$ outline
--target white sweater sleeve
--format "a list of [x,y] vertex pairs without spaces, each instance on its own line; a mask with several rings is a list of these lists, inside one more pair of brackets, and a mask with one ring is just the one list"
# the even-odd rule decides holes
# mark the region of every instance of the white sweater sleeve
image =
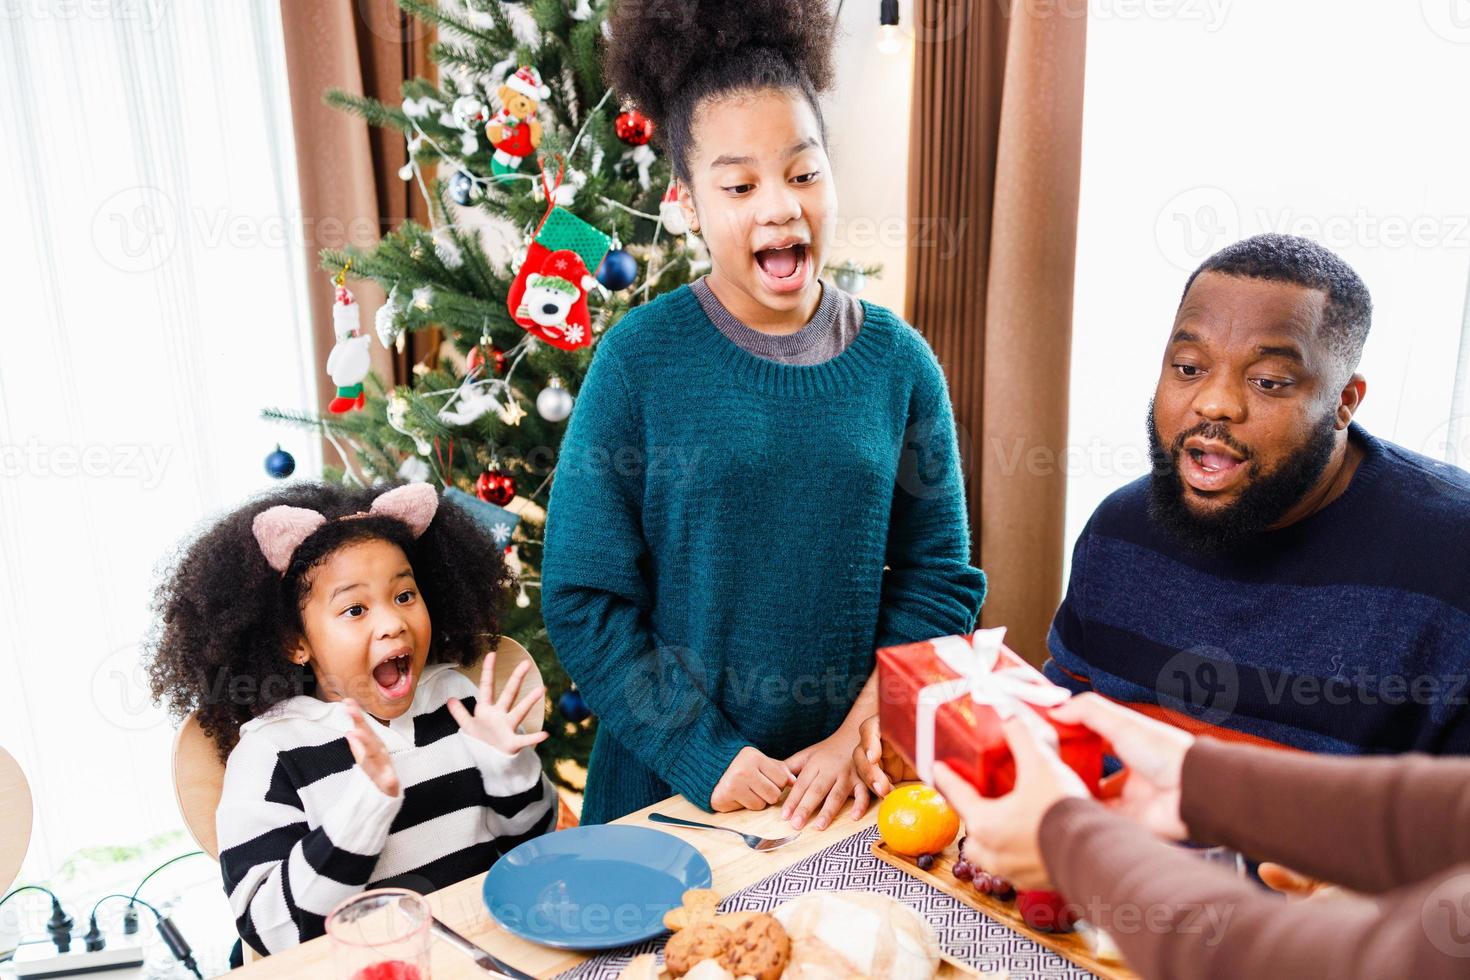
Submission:
[[[322,934],[326,914],[339,902],[366,887],[403,798],[384,795],[359,767],[353,764],[343,792],[321,816],[319,825],[311,827],[300,799],[280,765],[280,749],[261,731],[246,734],[229,756],[217,819],[221,871],[241,937],[259,952],[268,955]],[[351,755],[343,739],[342,751]]]

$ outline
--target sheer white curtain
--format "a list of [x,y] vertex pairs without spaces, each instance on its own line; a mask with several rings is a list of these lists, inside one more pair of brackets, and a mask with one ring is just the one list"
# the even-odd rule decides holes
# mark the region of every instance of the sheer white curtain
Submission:
[[120,3],[8,3],[0,19],[0,180],[14,204],[0,243],[0,325],[0,743],[18,757],[31,781],[38,816],[24,876],[41,879],[80,847],[132,843],[180,826],[168,771],[171,725],[150,703],[138,658],[157,563],[197,523],[268,484],[261,462],[278,440],[297,457],[299,472],[320,470],[313,438],[259,421],[262,405],[313,406],[315,375],[304,313],[299,210],[278,10],[275,0]]

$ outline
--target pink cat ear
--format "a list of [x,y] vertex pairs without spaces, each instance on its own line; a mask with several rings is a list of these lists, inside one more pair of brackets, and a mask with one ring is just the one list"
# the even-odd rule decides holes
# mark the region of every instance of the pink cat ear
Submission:
[[376,498],[371,507],[371,512],[375,515],[392,517],[408,525],[416,539],[421,536],[433,520],[438,506],[438,494],[434,487],[426,483],[412,483],[389,491]]
[[325,522],[325,517],[316,511],[284,505],[277,505],[257,514],[253,520],[252,529],[258,544],[270,567],[283,574],[289,566],[292,556],[301,543]]

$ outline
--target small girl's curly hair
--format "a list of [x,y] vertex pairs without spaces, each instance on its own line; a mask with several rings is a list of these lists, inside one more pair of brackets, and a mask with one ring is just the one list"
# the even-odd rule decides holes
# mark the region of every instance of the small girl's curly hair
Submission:
[[817,118],[824,144],[827,134],[818,96],[832,84],[832,45],[836,26],[826,0],[614,0],[608,16],[609,38],[604,56],[604,75],[619,96],[632,100],[655,124],[655,136],[669,152],[676,175],[687,184],[690,179],[688,160],[693,143],[691,129],[695,112],[706,99],[771,88],[799,91],[805,96]]
[[[434,628],[428,661],[471,665],[500,639],[499,613],[513,580],[500,544],[464,510],[442,499],[432,522],[417,540],[404,522],[376,514],[344,522],[334,519],[367,512],[375,498],[394,487],[385,485],[362,490],[322,483],[298,483],[258,496],[182,544],[154,598],[155,622],[145,646],[152,696],[177,719],[195,711],[202,729],[214,740],[223,759],[237,743],[240,725],[290,696],[315,693],[311,666],[293,664],[287,655],[303,632],[301,610],[311,590],[311,572],[342,546],[369,540],[384,540],[399,546],[409,560]],[[252,525],[256,514],[279,504],[316,510],[329,520],[298,546],[284,575],[271,568],[255,538]]]

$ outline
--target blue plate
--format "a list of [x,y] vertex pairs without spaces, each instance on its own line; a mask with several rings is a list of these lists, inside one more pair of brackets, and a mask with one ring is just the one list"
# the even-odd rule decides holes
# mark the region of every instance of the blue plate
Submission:
[[712,871],[706,859],[693,847],[672,835],[646,828],[620,825],[600,825],[568,829],[528,840],[500,858],[490,869],[483,886],[483,899],[494,921],[511,933],[540,945],[575,950],[615,949],[657,936],[666,930],[661,919],[667,910],[681,906],[685,890],[711,887]]

